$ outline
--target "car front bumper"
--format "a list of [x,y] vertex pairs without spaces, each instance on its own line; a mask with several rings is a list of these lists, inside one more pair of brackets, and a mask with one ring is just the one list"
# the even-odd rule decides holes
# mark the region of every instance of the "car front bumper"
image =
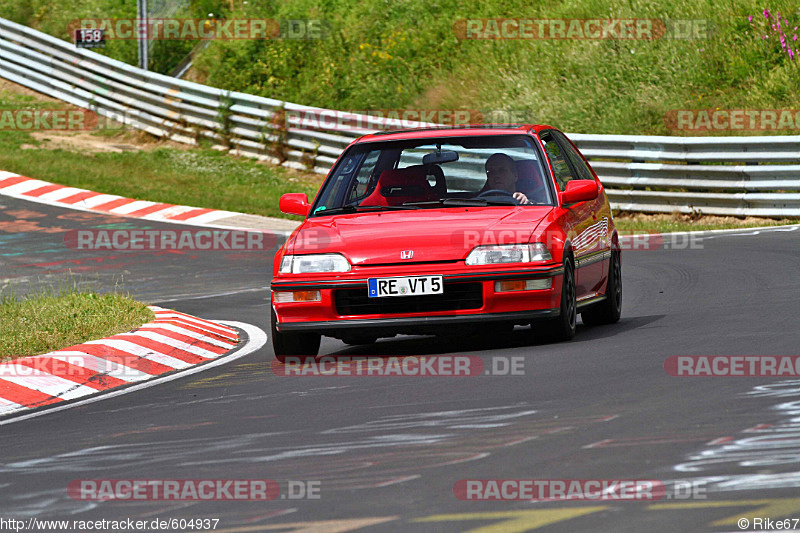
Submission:
[[[349,334],[368,331],[374,335],[402,333],[424,333],[449,327],[488,322],[528,323],[539,318],[555,317],[559,315],[563,268],[559,263],[523,268],[519,264],[500,269],[495,265],[478,268],[467,268],[462,264],[433,269],[430,264],[402,265],[377,268],[359,268],[345,274],[308,276],[280,276],[272,282],[272,304],[278,318],[277,329],[282,332],[302,331],[334,336],[338,333]],[[356,313],[343,311],[340,291],[356,294],[363,290],[363,299],[366,303],[367,279],[372,278],[442,275],[446,292],[457,286],[464,288],[469,283],[471,291],[480,295],[480,301],[470,308],[434,310],[426,309],[425,302],[437,303],[437,295],[421,297],[401,296],[369,300],[381,300],[385,303],[398,303],[405,298],[422,298],[420,305],[412,312],[390,312]],[[551,288],[501,292],[495,291],[495,281],[552,279]],[[275,302],[274,293],[289,291],[320,291],[320,301],[292,302]]]

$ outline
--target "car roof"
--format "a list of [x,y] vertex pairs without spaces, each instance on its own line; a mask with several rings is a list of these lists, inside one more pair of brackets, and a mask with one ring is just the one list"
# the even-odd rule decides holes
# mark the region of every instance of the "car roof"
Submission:
[[481,125],[468,125],[456,127],[448,126],[443,126],[409,129],[376,132],[361,137],[355,141],[356,143],[369,142],[418,139],[444,137],[483,136],[505,135],[527,133],[537,133],[544,129],[555,129],[550,126],[530,124],[483,124]]

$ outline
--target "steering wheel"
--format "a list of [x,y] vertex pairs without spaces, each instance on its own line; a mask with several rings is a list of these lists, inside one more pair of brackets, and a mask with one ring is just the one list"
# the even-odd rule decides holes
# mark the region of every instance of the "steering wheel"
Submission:
[[497,189],[491,189],[483,192],[479,194],[476,198],[480,198],[488,196],[496,196],[501,195],[506,196],[513,197],[513,193],[509,192],[505,190]]

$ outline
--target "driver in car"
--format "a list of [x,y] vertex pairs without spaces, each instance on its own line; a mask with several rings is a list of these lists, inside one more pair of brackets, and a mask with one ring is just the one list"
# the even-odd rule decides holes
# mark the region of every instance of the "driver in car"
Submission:
[[513,159],[509,156],[503,153],[495,153],[488,158],[485,164],[485,168],[487,176],[487,181],[480,193],[492,190],[500,190],[505,191],[510,194],[522,205],[531,203],[527,196],[523,192],[515,191],[518,174]]

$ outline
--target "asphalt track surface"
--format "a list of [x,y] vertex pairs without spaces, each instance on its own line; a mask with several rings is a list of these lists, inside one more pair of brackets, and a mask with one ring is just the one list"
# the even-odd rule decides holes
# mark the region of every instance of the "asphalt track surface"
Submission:
[[[357,348],[323,338],[322,354],[417,355],[451,354],[480,356],[489,368],[493,357],[523,357],[524,375],[464,377],[285,377],[272,374],[270,345],[228,364],[129,394],[0,427],[0,518],[89,520],[217,518],[217,531],[474,531],[740,531],[738,517],[800,518],[800,423],[800,381],[783,378],[680,378],[667,375],[662,365],[670,355],[798,355],[800,320],[800,231],[744,232],[694,240],[692,248],[628,251],[623,254],[624,303],[622,320],[616,325],[592,328],[579,325],[575,340],[560,344],[537,343],[521,328],[504,338],[462,338],[400,337]],[[177,226],[73,211],[0,197],[0,279],[24,292],[40,283],[55,284],[70,268],[81,283],[109,290],[119,283],[143,300],[209,319],[236,320],[269,331],[268,287],[272,254],[216,252],[189,254],[81,252],[64,247],[63,232],[72,228]],[[706,491],[706,499],[590,502],[462,501],[454,497],[453,484],[462,479],[624,479],[693,480]],[[75,501],[66,494],[69,481],[84,479],[276,479],[285,495],[287,481],[319,481],[319,499],[277,499],[269,502]]]

